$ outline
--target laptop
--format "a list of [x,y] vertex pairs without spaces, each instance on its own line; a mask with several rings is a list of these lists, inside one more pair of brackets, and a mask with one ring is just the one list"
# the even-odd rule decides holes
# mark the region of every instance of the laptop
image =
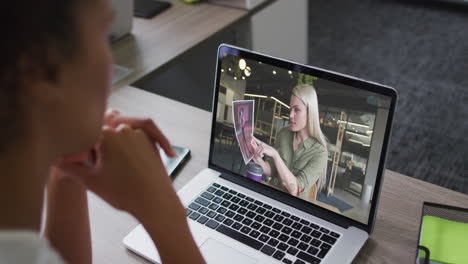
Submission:
[[[374,226],[397,97],[397,92],[392,88],[338,73],[281,59],[222,43],[218,50],[213,106],[213,115],[208,167],[199,172],[178,194],[185,207],[191,232],[207,263],[295,263],[351,263],[369,237]],[[124,238],[123,242],[128,249],[153,262],[161,262],[157,252],[145,229],[140,225]]]

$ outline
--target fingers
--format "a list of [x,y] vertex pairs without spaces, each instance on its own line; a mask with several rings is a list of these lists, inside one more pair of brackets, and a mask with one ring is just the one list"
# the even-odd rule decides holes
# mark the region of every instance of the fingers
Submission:
[[120,123],[120,125],[119,123],[115,129],[117,132],[129,131],[130,130],[130,126],[128,124],[124,123]]
[[112,108],[108,108],[105,113],[105,115],[119,115],[120,113],[120,111]]
[[107,126],[103,126],[102,136],[98,143],[99,145],[96,146],[96,152],[102,156],[105,156],[104,159],[109,159],[109,156],[115,155],[116,152],[126,152],[125,149],[130,146],[139,146],[153,153],[159,154],[159,152],[153,141],[145,131],[141,129],[136,129],[132,127],[126,123],[120,123],[114,128]]
[[263,154],[264,148],[264,146],[262,145],[258,147],[255,153],[255,157],[256,156],[263,158],[264,156],[264,152]]
[[259,156],[260,150],[261,152],[261,147],[257,147],[255,150],[255,151],[254,155],[257,156]]
[[252,158],[255,163],[258,164],[259,164],[259,162],[258,157],[255,156]]
[[113,109],[109,108],[106,112],[104,116],[104,123],[106,124],[112,122],[112,120],[116,117],[120,115],[120,111]]
[[176,157],[176,154],[171,145],[169,141],[162,132],[153,121],[149,118],[140,118],[121,116],[119,112],[115,110],[111,110],[110,112],[106,113],[105,124],[111,127],[116,127],[122,124],[126,124],[134,129],[140,129],[144,132],[149,136],[151,140],[160,145],[167,155],[171,157]]
[[[252,137],[251,144],[254,148],[255,152],[259,152],[264,149],[265,146],[269,146],[267,145],[263,142],[254,137]],[[262,156],[263,158],[263,155]]]
[[263,163],[263,158],[262,160],[259,156],[254,155],[253,159],[255,163],[260,164],[262,161]]
[[164,135],[160,129],[157,126],[151,119],[142,119],[141,121],[142,127],[139,128],[146,132],[151,139],[158,143],[168,156],[172,157],[176,157],[176,154],[169,141]]
[[258,145],[262,145],[263,143],[263,142],[254,137],[252,137],[253,141]]
[[258,149],[256,148],[260,145],[258,144],[257,143],[254,139],[256,138],[252,137],[251,144],[254,148],[254,149]]

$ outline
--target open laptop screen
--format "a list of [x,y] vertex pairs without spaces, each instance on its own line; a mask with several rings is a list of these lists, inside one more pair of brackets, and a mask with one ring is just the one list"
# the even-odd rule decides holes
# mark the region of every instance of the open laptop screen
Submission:
[[390,108],[391,97],[295,71],[294,67],[289,69],[231,54],[226,53],[221,55],[219,70],[219,81],[214,109],[215,116],[214,139],[212,143],[211,162],[217,166],[320,206],[364,224],[368,224],[372,198],[377,176]]

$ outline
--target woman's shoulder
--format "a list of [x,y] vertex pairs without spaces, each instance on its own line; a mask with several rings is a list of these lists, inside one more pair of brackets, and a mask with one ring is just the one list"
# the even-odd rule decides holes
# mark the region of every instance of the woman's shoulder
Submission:
[[278,132],[276,136],[276,139],[278,143],[280,142],[284,142],[281,144],[291,144],[288,142],[292,142],[294,136],[293,132],[288,129],[290,128],[286,126],[286,127],[281,128]]
[[319,153],[324,153],[327,151],[326,147],[319,142],[319,140],[314,137],[310,136],[305,143],[307,144],[309,149],[312,149],[314,152]]

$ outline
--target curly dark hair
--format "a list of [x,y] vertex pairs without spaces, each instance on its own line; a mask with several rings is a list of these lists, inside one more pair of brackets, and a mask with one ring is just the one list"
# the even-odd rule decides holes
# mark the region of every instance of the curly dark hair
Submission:
[[66,60],[72,59],[76,55],[79,39],[78,10],[85,1],[81,0],[15,0],[2,2],[2,14],[0,18],[0,23],[3,35],[0,44],[0,51],[2,59],[0,66],[0,122],[2,126],[0,133],[0,155],[8,145],[16,142],[23,133],[21,121],[22,120],[23,104],[19,98],[24,86],[24,80],[32,76],[54,80],[60,65]]

